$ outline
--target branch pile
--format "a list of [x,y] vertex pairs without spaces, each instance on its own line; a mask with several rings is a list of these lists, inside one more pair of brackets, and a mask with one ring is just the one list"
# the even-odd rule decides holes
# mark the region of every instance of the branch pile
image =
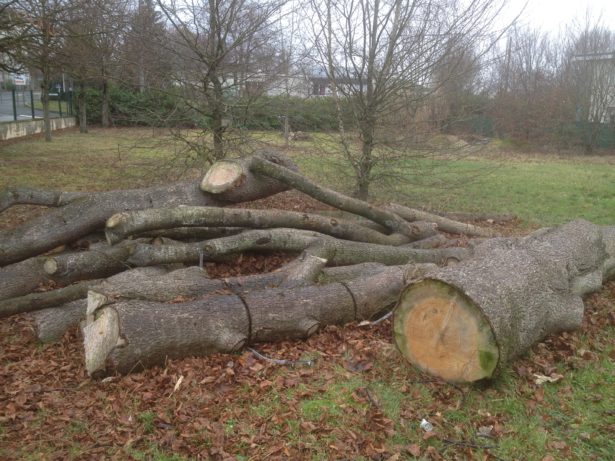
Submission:
[[[7,190],[0,195],[0,210],[22,203],[56,207],[44,215],[10,230],[0,231],[0,317],[32,311],[40,341],[56,341],[71,325],[82,324],[87,372],[94,377],[165,363],[165,359],[238,350],[257,342],[307,338],[325,325],[372,319],[390,310],[403,293],[395,317],[395,339],[402,353],[417,366],[450,380],[472,380],[490,376],[498,366],[556,328],[573,326],[578,318],[578,297],[611,273],[606,251],[581,260],[585,248],[570,246],[557,250],[571,255],[559,265],[552,264],[553,252],[532,256],[543,245],[525,240],[487,239],[493,236],[490,230],[395,204],[380,208],[323,187],[301,175],[291,160],[276,152],[261,152],[251,157],[214,163],[200,183],[183,182],[154,188],[91,193],[67,193],[20,188]],[[205,262],[230,261],[245,252],[283,251],[296,258],[275,272],[222,279],[211,278],[203,267]],[[265,197],[290,189],[298,190],[339,211],[315,213],[237,208],[237,204]],[[575,312],[563,318],[541,314],[536,330],[523,330],[534,309],[556,310],[543,295],[519,308],[524,299],[514,298],[520,290],[531,298],[522,285],[534,281],[533,289],[564,289],[564,278],[575,286],[566,302]],[[457,241],[438,231],[476,237],[468,248],[457,247]],[[452,362],[465,361],[458,374],[447,374]],[[594,241],[606,242],[603,231],[593,225]],[[560,234],[548,232],[532,237],[536,243]],[[451,347],[464,357],[446,357],[445,347]],[[545,262],[551,278],[536,277]],[[437,367],[430,362],[432,355],[443,363]],[[495,289],[484,281],[492,279],[500,288]],[[566,230],[556,243],[565,244]],[[523,336],[513,340],[510,336],[523,331]],[[576,260],[582,269],[570,269]],[[520,313],[503,314],[514,307]],[[470,344],[461,349],[455,341]]]

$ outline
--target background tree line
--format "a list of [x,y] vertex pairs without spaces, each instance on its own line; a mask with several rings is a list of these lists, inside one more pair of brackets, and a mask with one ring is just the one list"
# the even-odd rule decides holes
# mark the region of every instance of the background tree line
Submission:
[[79,128],[86,133],[88,124],[162,126],[186,144],[186,153],[205,166],[246,146],[246,129],[326,130],[336,133],[343,159],[352,167],[356,196],[367,197],[372,181],[391,179],[407,162],[408,155],[425,155],[434,150],[434,137],[451,134],[472,141],[497,136],[519,146],[593,150],[615,146],[613,89],[615,85],[615,32],[591,20],[556,36],[512,24],[501,24],[504,1],[494,0],[239,0],[2,0],[0,7],[0,67],[12,71],[24,69],[39,77],[46,121],[49,117],[48,91],[55,79],[68,75],[79,109]]

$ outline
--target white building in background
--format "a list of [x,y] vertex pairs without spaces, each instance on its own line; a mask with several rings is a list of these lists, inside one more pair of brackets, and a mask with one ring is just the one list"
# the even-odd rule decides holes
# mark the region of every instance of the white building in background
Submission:
[[581,81],[577,82],[581,87],[585,85],[590,94],[590,106],[588,112],[588,121],[596,123],[615,124],[615,51],[610,52],[605,52],[581,54],[574,56],[572,61],[577,64]]

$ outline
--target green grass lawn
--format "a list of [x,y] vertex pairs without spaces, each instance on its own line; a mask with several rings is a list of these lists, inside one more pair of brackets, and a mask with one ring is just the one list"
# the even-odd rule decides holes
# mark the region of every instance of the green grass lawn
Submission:
[[[82,459],[92,445],[88,432],[98,430],[108,445],[94,444],[103,457],[121,459],[194,459],[198,451],[220,445],[237,459],[379,459],[392,460],[419,459],[542,460],[615,460],[615,313],[615,284],[611,283],[587,300],[588,318],[585,330],[548,339],[490,383],[456,386],[433,381],[406,365],[391,344],[386,324],[371,330],[355,327],[328,330],[304,343],[262,346],[270,354],[308,354],[317,359],[315,368],[307,370],[245,364],[245,359],[234,355],[191,362],[173,361],[167,370],[150,370],[130,378],[118,378],[105,385],[74,379],[83,383],[38,408],[29,400],[23,406],[37,416],[14,420],[3,416],[0,398],[0,459]],[[527,227],[550,225],[581,217],[600,224],[615,224],[615,163],[608,158],[566,158],[505,155],[487,152],[454,162],[421,160],[407,165],[405,181],[389,186],[374,184],[374,201],[396,201],[433,209],[516,214]],[[21,185],[70,190],[96,190],[136,187],[164,180],[172,165],[191,177],[197,174],[193,164],[178,162],[179,145],[146,129],[95,129],[85,136],[73,130],[55,134],[52,144],[37,138],[0,143],[0,186]],[[322,152],[316,144],[330,142],[328,135],[317,135],[311,140],[293,144],[289,151],[305,174],[341,191],[349,192],[352,183],[333,155]],[[38,348],[25,360],[58,361],[58,373],[71,377],[61,366],[67,359],[68,342]],[[26,438],[16,452],[1,448],[9,439],[10,424],[24,424],[29,436],[39,431],[43,439]],[[114,446],[105,430],[112,427],[127,434],[125,446]],[[534,373],[563,375],[560,382],[541,385],[536,384]],[[6,344],[23,340],[7,322],[1,331]],[[422,418],[428,418],[435,427],[433,438],[418,428]],[[282,146],[278,136],[257,134],[262,144]],[[178,375],[187,376],[181,389],[172,391]],[[426,171],[438,171],[440,175],[428,176]],[[226,369],[229,360],[236,368]]]

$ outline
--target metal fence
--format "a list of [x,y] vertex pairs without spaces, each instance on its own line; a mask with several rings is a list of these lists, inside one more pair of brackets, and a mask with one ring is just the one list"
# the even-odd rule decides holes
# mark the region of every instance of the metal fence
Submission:
[[[41,92],[30,90],[6,90],[0,92],[0,122],[5,122],[43,118],[43,108],[41,100]],[[50,116],[54,118],[73,115],[73,100],[71,91],[62,94],[54,93],[50,93]]]

